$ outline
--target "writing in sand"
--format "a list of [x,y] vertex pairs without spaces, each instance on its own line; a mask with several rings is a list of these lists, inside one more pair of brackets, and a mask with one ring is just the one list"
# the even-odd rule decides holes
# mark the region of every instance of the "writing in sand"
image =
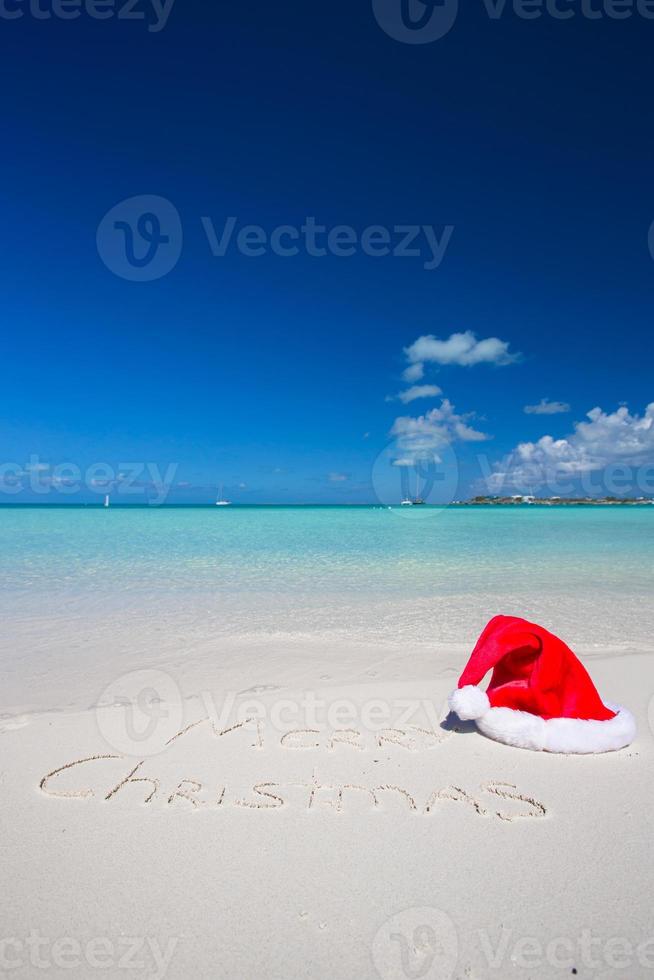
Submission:
[[[548,811],[544,804],[512,783],[491,779],[473,787],[452,783],[434,786],[420,790],[394,782],[322,778],[315,767],[307,777],[286,779],[277,773],[261,774],[246,791],[229,785],[214,772],[215,761],[209,766],[210,772],[180,772],[177,765],[164,765],[155,759],[135,759],[119,754],[89,754],[58,766],[43,776],[39,783],[39,790],[49,798],[76,800],[96,799],[106,805],[121,799],[142,807],[184,808],[190,812],[236,808],[241,811],[326,810],[338,814],[350,809],[358,812],[401,812],[410,815],[433,815],[443,807],[456,806],[476,817],[508,822],[545,817]],[[336,731],[322,744],[309,729],[286,731],[277,748],[294,752],[308,750],[333,752],[340,745],[356,750],[362,747],[355,730]],[[443,743],[442,733],[419,731],[419,735],[400,729],[386,732],[376,743],[380,749],[385,743],[414,753]],[[244,723],[224,730],[213,729],[213,735],[220,739],[248,726]],[[249,748],[262,750],[263,742],[259,729],[254,726],[256,736]],[[190,768],[187,758],[183,768]]]

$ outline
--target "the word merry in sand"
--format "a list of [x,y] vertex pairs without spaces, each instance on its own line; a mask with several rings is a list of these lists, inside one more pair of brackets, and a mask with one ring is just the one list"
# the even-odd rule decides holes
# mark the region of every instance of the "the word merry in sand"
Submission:
[[[408,725],[404,727],[383,727],[373,733],[364,732],[357,728],[343,728],[323,730],[316,728],[300,728],[290,729],[281,734],[275,733],[275,744],[283,749],[296,750],[326,749],[331,752],[342,746],[365,752],[370,748],[382,749],[388,746],[398,746],[409,751],[419,751],[442,744],[451,737],[452,731]],[[207,717],[194,722],[179,731],[165,743],[167,748],[193,731],[208,730],[216,740],[240,731],[244,733],[251,732],[253,737],[250,747],[254,749],[263,749],[266,745],[265,726],[259,717],[249,717],[228,727],[221,728],[216,722]]]

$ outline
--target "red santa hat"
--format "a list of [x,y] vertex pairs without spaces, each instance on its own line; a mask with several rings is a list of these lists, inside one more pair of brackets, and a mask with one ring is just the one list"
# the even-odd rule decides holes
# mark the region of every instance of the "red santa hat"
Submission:
[[[478,728],[489,737],[512,746],[562,753],[596,753],[619,749],[630,744],[636,735],[635,719],[628,710],[618,705],[603,703],[589,675],[579,660],[564,642],[543,628],[518,617],[496,616],[485,627],[458,682],[458,688],[450,695],[449,706],[463,720],[475,720]],[[490,669],[494,670],[486,693],[477,686]]]

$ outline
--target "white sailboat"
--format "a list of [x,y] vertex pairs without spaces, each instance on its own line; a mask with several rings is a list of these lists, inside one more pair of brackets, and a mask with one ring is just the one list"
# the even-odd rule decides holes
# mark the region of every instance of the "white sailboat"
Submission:
[[214,505],[223,507],[224,506],[230,506],[232,502],[225,499],[223,493],[223,487],[221,484],[219,497],[216,501]]
[[110,496],[107,494],[104,499],[104,506],[105,508],[109,508],[110,504]]
[[[425,500],[420,496],[419,489],[419,474],[416,470],[416,494],[414,498],[408,495],[401,500],[401,506],[410,506],[425,505]],[[410,484],[408,488],[410,492]]]

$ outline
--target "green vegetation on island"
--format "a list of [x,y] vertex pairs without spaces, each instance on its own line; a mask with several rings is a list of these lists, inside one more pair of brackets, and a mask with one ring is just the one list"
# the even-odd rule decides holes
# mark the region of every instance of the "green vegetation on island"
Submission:
[[529,505],[552,506],[631,506],[650,505],[654,504],[654,498],[640,497],[636,498],[611,496],[599,497],[565,497],[557,496],[543,497],[517,494],[509,496],[493,496],[479,495],[461,503],[465,505],[489,505],[504,506]]

